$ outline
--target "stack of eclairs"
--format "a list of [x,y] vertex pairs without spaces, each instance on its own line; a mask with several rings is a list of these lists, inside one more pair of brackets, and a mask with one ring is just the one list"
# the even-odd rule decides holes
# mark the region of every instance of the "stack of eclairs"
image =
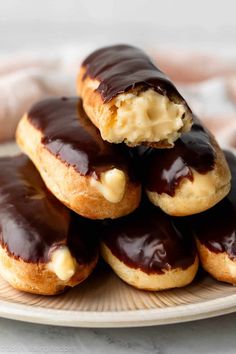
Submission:
[[136,288],[155,291],[185,286],[193,281],[200,264],[207,272],[220,281],[236,284],[236,159],[232,153],[221,150],[214,137],[193,113],[170,79],[154,65],[150,58],[142,51],[129,45],[114,45],[96,50],[83,61],[77,77],[77,97],[48,98],[33,105],[20,121],[16,133],[17,142],[24,155],[0,158],[0,221],[1,231],[0,254],[0,275],[16,289],[36,294],[53,295],[79,284],[89,276],[96,266],[100,254],[105,261],[122,280]]

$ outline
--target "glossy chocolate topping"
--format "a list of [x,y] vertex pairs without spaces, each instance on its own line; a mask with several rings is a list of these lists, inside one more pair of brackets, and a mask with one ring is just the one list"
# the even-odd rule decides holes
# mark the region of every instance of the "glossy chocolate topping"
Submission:
[[193,177],[192,168],[201,174],[205,174],[214,168],[216,155],[209,133],[202,125],[198,119],[194,116],[194,122],[190,132],[182,134],[180,138],[176,142],[174,148],[168,149],[157,149],[140,147],[139,154],[141,155],[144,184],[148,190],[159,194],[164,193],[174,197],[175,190],[179,185],[183,178],[187,178],[192,181]]
[[215,253],[226,252],[231,259],[236,259],[236,157],[230,152],[226,151],[225,154],[226,159],[229,165],[232,177],[231,184],[231,190],[228,196],[215,206],[207,211],[187,218],[193,233],[196,238],[209,249]]
[[88,263],[92,261],[98,254],[99,235],[100,223],[99,221],[90,220],[80,216],[75,213],[71,213],[71,221],[67,240],[67,244],[72,254],[76,259],[78,263]]
[[[84,221],[79,217],[73,217],[72,223],[68,209],[64,206],[48,191],[36,169],[28,158],[24,155],[13,157],[0,158],[0,243],[8,252],[13,258],[20,258],[27,262],[48,262],[50,259],[50,252],[61,245],[68,245],[77,260],[86,262],[90,257],[94,255],[94,247],[88,248],[87,253],[83,251],[89,241],[84,238],[89,238],[89,229],[84,226]],[[72,230],[77,230],[77,236],[78,240],[74,240],[73,234],[76,233]],[[91,253],[88,257],[89,250]]]
[[41,131],[43,135],[42,142],[49,151],[54,155],[59,158],[65,163],[72,166],[82,175],[92,175],[96,178],[99,178],[99,174],[104,171],[109,170],[113,168],[117,168],[127,172],[132,177],[131,167],[132,163],[130,158],[128,149],[123,145],[113,145],[103,141],[98,130],[90,121],[87,117],[82,107],[82,100],[79,98],[50,98],[35,104],[28,113],[28,119],[37,129]]
[[99,49],[88,56],[82,64],[86,71],[83,79],[89,76],[93,79],[98,79],[100,83],[97,90],[101,95],[104,102],[108,102],[117,95],[137,87],[143,90],[152,89],[163,95],[168,96],[171,100],[186,103],[168,77],[156,67],[148,56],[141,50],[135,47],[127,45],[116,45]]
[[103,233],[103,240],[109,248],[113,255],[130,267],[134,268],[138,268],[149,274],[154,273],[162,273],[166,270],[177,268],[185,269],[194,263],[196,255],[196,251],[191,238],[187,229],[179,220],[170,217],[157,208],[148,205],[141,207],[132,214],[128,216],[109,222],[104,226]]

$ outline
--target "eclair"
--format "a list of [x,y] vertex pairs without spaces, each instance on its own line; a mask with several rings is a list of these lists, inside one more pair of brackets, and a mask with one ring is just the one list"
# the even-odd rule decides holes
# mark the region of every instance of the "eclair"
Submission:
[[135,146],[141,144],[146,144],[157,147],[172,147],[180,135],[190,129],[192,122],[192,114],[190,109],[185,101],[169,78],[154,65],[150,58],[141,50],[135,47],[127,45],[115,45],[99,49],[92,53],[83,61],[78,75],[77,84],[77,90],[83,101],[83,106],[88,116],[99,130],[103,139],[111,143],[119,143],[123,142],[131,146]]
[[232,153],[227,151],[225,155],[231,171],[232,177],[232,186],[229,195],[218,204],[205,212],[188,218],[189,225],[196,240],[200,260],[203,268],[217,280],[229,283],[236,285],[236,157]]
[[137,152],[141,158],[140,168],[143,172],[143,183],[150,201],[155,205],[160,207],[165,213],[175,216],[183,216],[195,214],[206,210],[212,207],[225,197],[229,193],[231,174],[223,153],[212,134],[205,128],[197,117],[194,117],[194,122],[190,132],[183,134],[175,144],[174,148],[170,149],[158,149],[139,147]]
[[17,142],[22,151],[27,154],[36,166],[49,190],[64,204],[75,212],[85,217],[93,219],[116,218],[130,213],[140,204],[141,186],[134,175],[130,153],[125,145],[113,145],[103,141],[98,130],[90,121],[84,112],[80,98],[50,98],[35,104],[28,113],[24,115],[18,126],[16,136]]
[[87,278],[95,267],[98,258],[97,239],[95,232],[95,226],[76,214],[72,216],[67,208],[63,205],[49,192],[31,161],[24,155],[0,158],[0,274],[6,281],[16,289],[31,293],[47,295],[52,295],[62,292],[68,287],[74,287]]
[[195,246],[188,229],[177,220],[169,216],[153,206],[145,205],[136,210],[135,212],[125,217],[110,222],[106,222],[101,232],[102,239],[101,244],[101,253],[104,259],[111,267],[118,276],[127,283],[137,288],[146,290],[155,291],[173,288],[182,287],[192,282],[196,274],[198,267],[198,259]]

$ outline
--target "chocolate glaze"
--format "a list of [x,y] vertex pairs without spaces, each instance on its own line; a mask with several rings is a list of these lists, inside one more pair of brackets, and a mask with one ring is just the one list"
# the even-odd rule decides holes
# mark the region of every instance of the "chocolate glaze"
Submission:
[[131,268],[140,269],[149,274],[156,273],[160,274],[167,270],[175,268],[180,268],[185,269],[192,265],[196,256],[196,251],[188,230],[186,225],[182,224],[180,220],[172,218],[157,208],[145,203],[131,215],[106,223],[102,232],[104,242],[109,248],[112,254]]
[[28,119],[37,129],[41,131],[43,135],[42,142],[49,151],[54,155],[59,158],[65,163],[72,166],[82,175],[92,175],[96,178],[99,178],[100,173],[115,167],[125,171],[129,174],[130,178],[133,178],[132,163],[129,152],[127,147],[123,145],[113,145],[103,141],[98,130],[90,121],[87,117],[82,107],[82,99],[73,97],[75,98],[53,98],[47,99],[35,104],[28,113]]
[[[104,102],[108,102],[113,98],[119,94],[138,87],[143,90],[152,89],[163,95],[168,96],[173,101],[180,101],[185,104],[186,103],[178,91],[165,74],[158,69],[147,55],[141,50],[135,47],[127,45],[115,45],[111,46],[105,47],[95,51],[85,59],[82,65],[86,69],[83,79],[89,76],[93,79],[98,79],[100,83],[97,90],[101,95]],[[190,111],[189,106],[188,109]]]
[[236,259],[236,157],[231,152],[225,151],[225,156],[229,166],[232,175],[231,186],[231,190],[228,196],[215,206],[207,211],[187,218],[186,219],[189,223],[194,236],[211,251],[217,253],[226,252],[231,259]]
[[205,174],[214,168],[216,155],[211,136],[209,132],[204,128],[198,119],[194,117],[193,124],[190,132],[182,134],[180,138],[176,142],[174,148],[168,149],[139,148],[139,154],[141,156],[144,184],[148,190],[160,194],[165,193],[171,196],[175,196],[175,191],[184,177],[192,181],[193,177],[192,168],[201,174]]
[[[75,258],[79,261],[88,262],[94,255],[94,246],[87,249],[86,245],[91,243],[90,239],[90,234],[95,235],[90,230],[85,222],[80,216],[72,216],[72,223],[69,211],[48,191],[36,169],[28,158],[24,155],[14,157],[0,158],[0,242],[2,247],[8,251],[9,255],[17,259],[20,258],[27,262],[37,263],[40,262],[48,262],[52,250],[62,245],[68,245]],[[83,252],[86,247],[87,252]],[[72,237],[77,233],[76,237]]]
[[98,221],[90,220],[80,216],[75,213],[71,213],[71,221],[67,240],[67,244],[72,254],[76,259],[78,263],[88,263],[92,261],[98,254],[99,234],[100,222]]

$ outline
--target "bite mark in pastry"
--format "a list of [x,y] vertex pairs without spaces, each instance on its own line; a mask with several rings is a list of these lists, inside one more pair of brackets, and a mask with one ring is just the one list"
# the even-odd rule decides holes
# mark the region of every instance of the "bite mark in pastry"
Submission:
[[146,54],[140,49],[127,45],[116,45],[98,49],[87,57],[82,64],[78,77],[77,84],[78,92],[83,100],[83,106],[87,114],[93,123],[97,126],[101,133],[102,138],[112,143],[119,143],[124,142],[132,147],[143,143],[157,147],[172,147],[182,132],[186,132],[190,129],[192,122],[192,113],[186,102],[166,75],[157,68]]

